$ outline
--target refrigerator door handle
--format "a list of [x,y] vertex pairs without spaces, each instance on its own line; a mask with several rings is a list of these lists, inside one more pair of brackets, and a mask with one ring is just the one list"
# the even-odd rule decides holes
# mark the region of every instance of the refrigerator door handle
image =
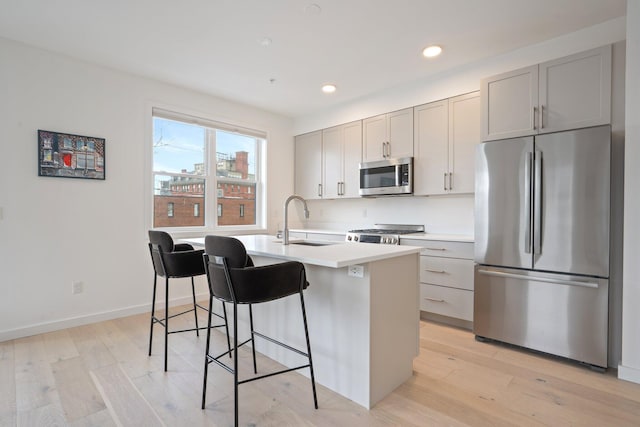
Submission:
[[533,189],[534,193],[533,220],[533,229],[534,233],[533,238],[533,248],[534,254],[541,254],[542,220],[542,151],[534,151],[534,176]]
[[483,275],[524,280],[552,283],[567,285],[586,287],[591,288],[598,288],[598,283],[594,282],[571,280],[549,278],[536,276],[532,276],[521,274],[508,273],[504,272],[490,270],[478,269],[478,273]]
[[528,254],[531,253],[532,248],[531,235],[531,196],[532,198],[531,189],[531,176],[532,152],[527,152],[525,160],[524,185],[525,189],[524,194],[525,199],[524,202],[524,212],[526,217],[525,226],[525,233],[524,252]]

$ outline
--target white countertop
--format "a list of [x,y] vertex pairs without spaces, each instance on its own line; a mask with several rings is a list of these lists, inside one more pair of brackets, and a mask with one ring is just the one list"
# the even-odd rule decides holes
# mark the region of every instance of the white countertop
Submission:
[[[233,236],[242,242],[250,255],[263,256],[286,260],[297,261],[308,264],[336,268],[346,267],[350,265],[359,264],[421,252],[423,248],[405,245],[392,245],[361,243],[333,242],[325,246],[308,246],[293,244],[301,239],[291,239],[289,245],[283,245],[280,240],[271,235],[243,235],[241,236]],[[185,242],[204,247],[204,237],[200,238],[181,239]]]

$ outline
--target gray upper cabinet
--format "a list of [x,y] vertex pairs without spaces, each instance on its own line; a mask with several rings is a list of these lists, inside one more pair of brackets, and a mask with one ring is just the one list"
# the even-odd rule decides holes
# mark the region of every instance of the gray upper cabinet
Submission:
[[409,108],[402,110],[368,118],[363,120],[363,140],[362,161],[375,161],[390,158],[413,157],[413,108]]
[[475,157],[475,147],[480,141],[480,97],[478,91],[415,107],[414,112],[414,133],[415,137],[414,148],[415,157],[414,166],[414,194],[423,195],[474,193]]
[[322,131],[316,131],[295,137],[295,179],[294,184],[296,193],[306,199],[322,199]]
[[359,171],[358,167],[361,160],[362,140],[362,121],[354,122],[322,130],[323,148],[322,152],[323,184],[323,198],[340,198],[359,197]]
[[529,67],[505,73],[482,80],[481,85],[482,119],[482,140],[492,140],[524,136],[605,124],[610,123],[611,109],[611,45],[605,46]]

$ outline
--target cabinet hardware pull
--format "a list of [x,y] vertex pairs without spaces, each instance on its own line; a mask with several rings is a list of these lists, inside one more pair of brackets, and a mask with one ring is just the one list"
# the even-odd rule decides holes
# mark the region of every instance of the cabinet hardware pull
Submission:
[[446,248],[438,248],[427,247],[424,249],[428,250],[437,251],[446,251]]
[[448,190],[447,189],[447,174],[445,171],[443,181],[444,191]]
[[322,184],[318,184],[318,196],[321,197],[322,195]]
[[341,195],[341,183],[339,182],[337,182],[337,195]]
[[537,109],[534,105],[533,110],[533,116],[532,118],[533,130],[536,130],[536,111]]
[[443,274],[447,272],[444,270],[437,270],[429,269],[425,269],[426,272],[438,273]]
[[343,182],[341,182],[341,195],[345,195],[345,183]]
[[540,110],[540,128],[543,129],[544,129],[544,105],[541,105]]
[[452,172],[449,172],[449,191],[451,191],[453,186],[452,181]]
[[429,297],[425,297],[424,299],[429,301],[436,302],[445,302],[445,300],[443,299],[438,299]]

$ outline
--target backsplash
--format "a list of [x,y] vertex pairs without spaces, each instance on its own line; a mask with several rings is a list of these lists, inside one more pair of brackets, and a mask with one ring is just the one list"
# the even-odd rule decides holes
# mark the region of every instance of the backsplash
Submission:
[[373,227],[375,223],[409,224],[424,224],[428,233],[460,234],[473,235],[474,229],[474,199],[473,194],[467,195],[453,195],[424,197],[408,196],[328,200],[315,200],[307,201],[311,217],[306,221],[300,221],[303,217],[292,212],[290,217],[291,221],[290,228],[304,228],[336,230],[344,230]]

